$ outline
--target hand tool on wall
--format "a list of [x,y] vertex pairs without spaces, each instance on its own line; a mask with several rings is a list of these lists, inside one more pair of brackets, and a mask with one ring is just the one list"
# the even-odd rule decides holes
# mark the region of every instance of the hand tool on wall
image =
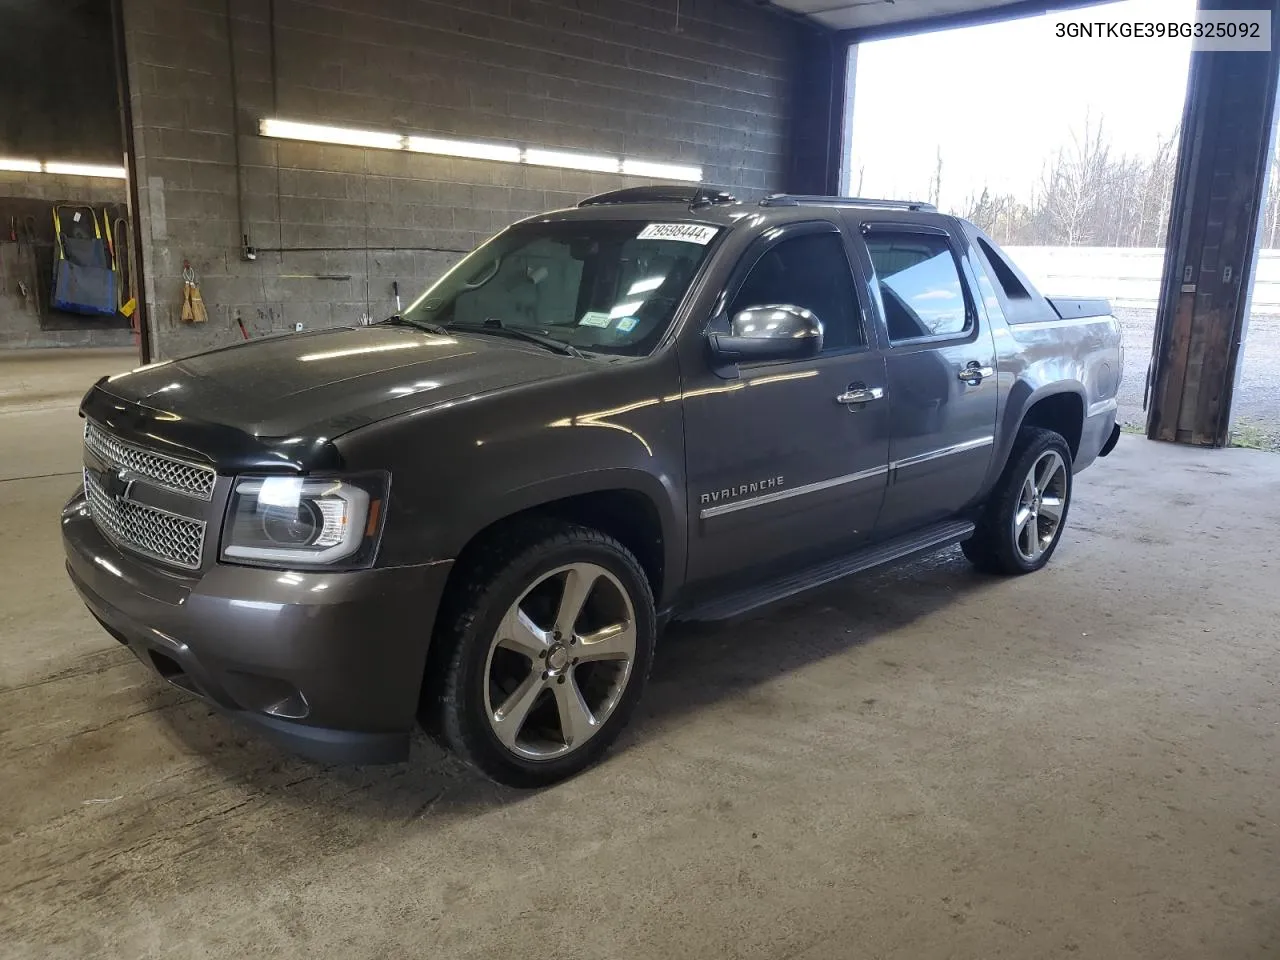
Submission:
[[131,328],[138,334],[137,323],[134,316],[137,308],[137,297],[133,281],[133,264],[130,256],[128,222],[124,217],[116,217],[112,227],[112,232],[118,279],[118,310],[121,315],[130,320]]
[[181,314],[181,319],[186,322],[201,323],[207,322],[208,316],[199,290],[198,279],[188,260],[183,260],[183,304]]
[[18,235],[19,249],[25,247],[28,260],[30,282],[30,289],[34,292],[36,317],[43,317],[43,308],[40,292],[42,286],[36,244],[36,219],[34,215],[26,215],[19,222],[17,231]]

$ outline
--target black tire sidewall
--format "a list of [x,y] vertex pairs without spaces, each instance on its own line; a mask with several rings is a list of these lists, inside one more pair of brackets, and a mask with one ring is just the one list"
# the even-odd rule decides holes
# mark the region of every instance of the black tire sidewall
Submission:
[[[631,554],[607,537],[587,531],[591,538],[569,534],[555,537],[556,542],[536,544],[517,555],[486,590],[478,610],[459,642],[455,657],[457,703],[445,707],[453,710],[457,729],[473,762],[492,778],[512,786],[539,786],[565,779],[593,764],[609,747],[629,719],[643,691],[652,662],[656,635],[656,618],[652,596],[646,577]],[[529,760],[511,753],[498,739],[489,722],[484,701],[485,670],[491,641],[509,608],[532,583],[556,568],[582,562],[598,564],[615,576],[627,592],[636,616],[637,638],[635,659],[622,697],[600,730],[581,748],[562,757],[546,760]]]

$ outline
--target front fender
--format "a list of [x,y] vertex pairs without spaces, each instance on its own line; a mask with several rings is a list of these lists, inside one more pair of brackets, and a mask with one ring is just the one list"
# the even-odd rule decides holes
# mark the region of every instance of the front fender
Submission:
[[611,490],[630,491],[644,496],[652,504],[662,529],[665,586],[683,582],[686,558],[685,487],[682,409],[674,360],[655,359],[587,376],[527,384],[460,404],[374,424],[337,440],[348,464],[391,470],[391,493],[378,565],[401,565],[456,558],[476,534],[506,517],[568,497]]

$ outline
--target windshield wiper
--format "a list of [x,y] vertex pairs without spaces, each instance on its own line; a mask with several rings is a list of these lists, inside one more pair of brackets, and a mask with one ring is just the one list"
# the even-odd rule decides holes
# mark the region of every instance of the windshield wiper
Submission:
[[579,359],[585,359],[584,354],[572,345],[543,334],[537,333],[520,327],[508,326],[499,319],[492,318],[483,324],[457,323],[450,324],[452,328],[509,336],[540,345],[559,353]]
[[408,326],[431,333],[436,335],[447,336],[448,332],[445,328],[439,325],[423,321],[410,320],[397,313],[386,318],[382,323],[389,325],[397,325]]

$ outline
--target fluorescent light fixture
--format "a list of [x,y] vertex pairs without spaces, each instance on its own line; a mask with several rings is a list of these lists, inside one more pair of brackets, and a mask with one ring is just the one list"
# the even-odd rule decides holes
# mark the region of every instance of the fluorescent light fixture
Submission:
[[609,173],[618,173],[620,168],[619,160],[613,157],[573,153],[532,148],[527,148],[523,156],[526,164]]
[[626,175],[694,182],[702,182],[702,171],[700,167],[671,164],[627,158],[622,161],[622,173]]
[[654,290],[660,287],[666,278],[664,274],[647,278],[636,282],[631,285],[628,291],[628,296],[633,296],[642,293]]
[[386,149],[403,149],[405,140],[400,134],[395,134],[297,122],[270,118],[260,120],[259,129],[261,135],[270,137]]
[[37,173],[42,171],[42,164],[38,161],[14,158],[0,158],[0,170],[20,172],[32,172]]
[[520,148],[513,146],[421,136],[409,136],[406,142],[406,149],[411,151],[457,157],[516,163],[520,162]]
[[127,175],[125,168],[100,165],[93,165],[74,163],[47,162],[43,165],[45,173],[54,174],[119,179],[125,179]]
[[616,174],[657,179],[693,182],[702,182],[702,167],[549,149],[532,146],[523,148],[514,144],[463,140],[445,137],[410,135],[363,130],[263,117],[259,122],[259,134],[267,137],[415,152],[455,157]]

